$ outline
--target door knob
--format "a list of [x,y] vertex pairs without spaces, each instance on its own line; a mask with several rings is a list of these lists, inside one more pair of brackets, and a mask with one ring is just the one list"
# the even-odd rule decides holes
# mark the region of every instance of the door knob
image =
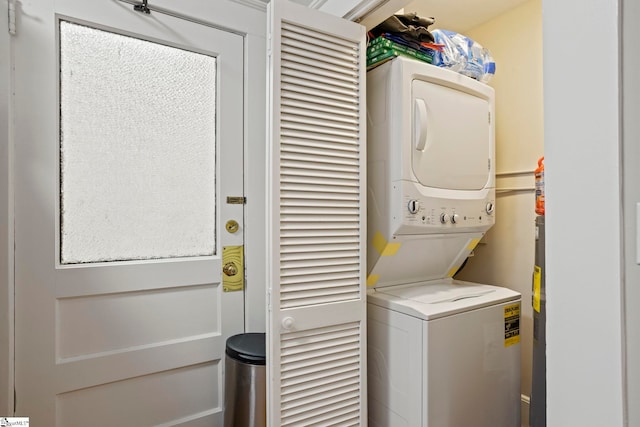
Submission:
[[238,269],[235,264],[236,263],[231,262],[227,262],[223,267],[223,273],[228,276],[234,276],[238,273]]
[[286,330],[291,330],[293,327],[295,322],[293,318],[291,317],[286,317],[281,321],[282,327]]

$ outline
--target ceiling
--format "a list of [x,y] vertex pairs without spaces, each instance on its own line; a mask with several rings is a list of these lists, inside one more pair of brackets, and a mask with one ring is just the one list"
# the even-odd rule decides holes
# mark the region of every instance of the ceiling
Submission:
[[[404,7],[404,13],[415,12],[422,17],[435,17],[435,24],[429,29],[445,29],[463,33],[500,15],[530,0],[414,0]],[[335,0],[290,0],[300,4],[311,7],[320,7]],[[260,0],[266,3],[271,0]]]
[[404,13],[415,12],[422,17],[435,17],[435,24],[429,29],[446,29],[462,33],[488,21],[497,16],[528,1],[529,0],[415,0],[404,7]]

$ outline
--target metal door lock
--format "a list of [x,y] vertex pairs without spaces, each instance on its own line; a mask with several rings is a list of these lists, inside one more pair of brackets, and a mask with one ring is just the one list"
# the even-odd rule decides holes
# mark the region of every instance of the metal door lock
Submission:
[[243,246],[223,246],[222,263],[222,272],[223,292],[243,291],[244,287],[244,253]]
[[239,229],[239,225],[237,221],[233,220],[228,220],[225,226],[226,230],[230,233],[236,233]]

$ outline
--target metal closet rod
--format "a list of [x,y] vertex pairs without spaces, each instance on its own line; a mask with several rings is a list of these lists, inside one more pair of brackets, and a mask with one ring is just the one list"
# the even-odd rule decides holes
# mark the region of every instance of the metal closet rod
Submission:
[[[536,190],[535,187],[496,187],[496,195],[504,195],[512,193],[528,192],[532,192]],[[535,172],[534,170],[517,170],[513,171],[496,172],[496,177],[520,176],[529,175],[533,176]]]
[[515,171],[496,172],[496,176],[509,176],[522,175],[526,175],[530,174],[532,175],[536,172],[533,170],[519,170]]
[[525,192],[536,191],[535,187],[498,187],[497,189],[496,187],[496,192]]
[[174,11],[149,4],[147,0],[142,2],[131,0],[117,0],[117,1],[129,4],[134,6],[134,10],[148,14],[151,12],[155,12],[204,26],[244,36],[246,35],[245,33],[231,28],[222,26]]

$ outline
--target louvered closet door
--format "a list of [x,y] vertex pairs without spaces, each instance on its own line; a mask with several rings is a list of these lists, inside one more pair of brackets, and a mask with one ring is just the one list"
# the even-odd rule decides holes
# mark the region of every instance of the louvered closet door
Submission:
[[366,354],[365,231],[365,158],[364,83],[365,28],[357,24],[282,0],[271,1],[270,60],[272,129],[270,135],[270,251],[268,355],[268,402],[270,426],[366,426]]

